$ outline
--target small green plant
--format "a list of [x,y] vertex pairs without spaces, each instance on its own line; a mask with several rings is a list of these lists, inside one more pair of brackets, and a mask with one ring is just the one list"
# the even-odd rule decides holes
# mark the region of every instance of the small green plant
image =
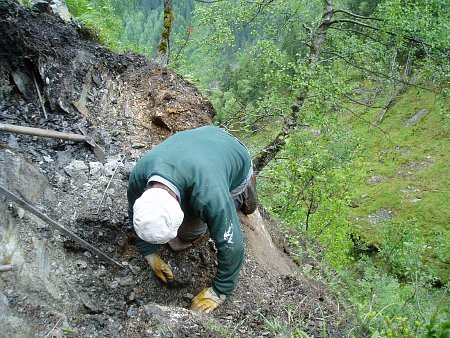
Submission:
[[208,332],[211,332],[220,337],[233,337],[233,335],[230,329],[224,326],[220,325],[216,322],[212,320],[208,320],[207,325],[206,323],[206,328]]
[[64,334],[70,334],[75,333],[75,331],[71,329],[67,328],[63,328],[61,329]]
[[[267,318],[259,312],[259,314],[264,320],[265,326],[267,330],[271,333],[271,336],[281,338],[309,338],[310,336],[305,331],[301,329],[301,323],[295,319],[295,308],[291,307],[287,307],[285,310],[287,316],[282,319],[275,317],[271,318]],[[323,331],[323,337],[326,338],[327,336],[326,328],[326,324],[324,322]]]

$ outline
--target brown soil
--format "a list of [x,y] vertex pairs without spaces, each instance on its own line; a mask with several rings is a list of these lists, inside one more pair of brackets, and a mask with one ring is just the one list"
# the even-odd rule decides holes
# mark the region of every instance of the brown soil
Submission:
[[187,251],[176,253],[163,246],[160,256],[172,266],[177,282],[171,287],[164,285],[153,276],[134,247],[126,210],[126,191],[128,175],[134,164],[144,152],[176,132],[212,123],[215,111],[210,102],[191,84],[169,69],[163,68],[143,57],[132,53],[115,54],[98,44],[78,25],[65,22],[51,14],[35,13],[8,0],[0,2],[0,123],[40,128],[79,134],[81,126],[106,152],[106,161],[102,164],[86,143],[0,132],[0,184],[123,265],[124,270],[113,267],[2,196],[0,208],[0,265],[14,264],[16,271],[0,272],[0,336],[9,337],[113,336],[134,337],[158,337],[293,336],[294,327],[312,336],[341,337],[342,314],[338,303],[322,284],[302,277],[297,267],[281,247],[287,247],[281,224],[261,217],[259,213],[241,217],[246,243],[246,256],[239,283],[233,298],[210,315],[188,311],[191,298],[211,282],[216,266],[214,245],[207,237]]

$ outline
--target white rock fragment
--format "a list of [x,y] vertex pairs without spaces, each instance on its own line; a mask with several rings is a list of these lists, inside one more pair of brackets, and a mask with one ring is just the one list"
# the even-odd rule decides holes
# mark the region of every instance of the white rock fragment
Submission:
[[49,156],[43,156],[44,161],[48,163],[55,161]]
[[113,175],[115,170],[119,167],[123,167],[124,165],[121,161],[121,157],[119,156],[117,157],[111,158],[107,160],[107,162],[104,166],[105,172],[107,176],[111,176]]
[[89,162],[89,173],[92,177],[93,178],[97,178],[105,174],[104,165],[100,162]]
[[78,160],[74,160],[69,163],[69,165],[64,168],[65,172],[70,176],[74,178],[77,177],[84,175],[88,170],[88,166],[82,161]]

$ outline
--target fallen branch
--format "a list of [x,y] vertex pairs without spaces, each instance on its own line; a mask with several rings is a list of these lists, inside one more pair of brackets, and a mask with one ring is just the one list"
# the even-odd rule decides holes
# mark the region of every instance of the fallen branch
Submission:
[[16,269],[15,265],[0,265],[0,272],[5,272],[12,271]]
[[33,78],[36,89],[41,105],[44,115],[45,119],[47,119],[47,115],[44,102],[41,95],[38,84],[36,80],[36,78],[34,72],[33,73]]
[[107,191],[111,183],[118,168],[120,164],[122,164],[123,161],[125,157],[121,155],[121,157],[119,161],[118,161],[116,166],[104,192],[101,199],[97,209],[96,214],[98,214],[102,204]]

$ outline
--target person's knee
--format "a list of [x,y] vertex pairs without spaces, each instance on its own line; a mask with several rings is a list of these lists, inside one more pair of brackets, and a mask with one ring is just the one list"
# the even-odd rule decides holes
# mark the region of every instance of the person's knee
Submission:
[[195,240],[205,235],[208,229],[206,223],[200,220],[196,220],[196,221],[189,222],[184,224],[182,224],[178,230],[177,237],[182,240],[188,242],[194,241]]

